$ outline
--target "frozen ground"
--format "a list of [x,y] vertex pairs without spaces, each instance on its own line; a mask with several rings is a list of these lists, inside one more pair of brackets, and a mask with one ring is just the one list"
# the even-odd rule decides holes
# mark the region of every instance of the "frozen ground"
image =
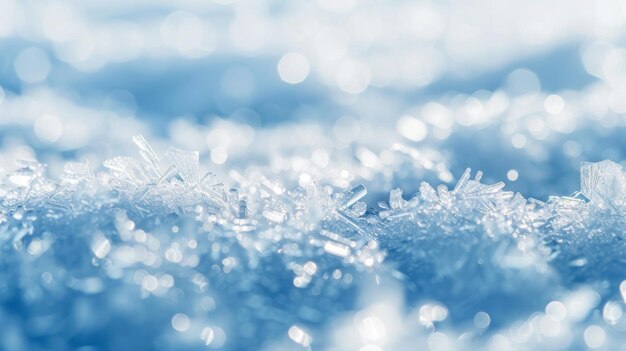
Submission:
[[265,1],[142,1],[126,4],[103,1],[0,1],[0,322],[0,349],[13,350],[408,350],[626,350],[625,288],[626,176],[624,172],[626,94],[625,5],[617,1],[516,1],[499,4],[481,0],[434,2],[317,1],[308,3]]

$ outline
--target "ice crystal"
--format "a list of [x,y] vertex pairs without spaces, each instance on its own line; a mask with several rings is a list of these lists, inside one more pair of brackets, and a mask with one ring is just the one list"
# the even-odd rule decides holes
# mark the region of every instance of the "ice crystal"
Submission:
[[[620,267],[623,254],[624,173],[619,165],[608,161],[581,164],[581,192],[573,197],[551,197],[546,203],[504,190],[504,183],[484,184],[481,172],[465,171],[452,189],[421,182],[418,193],[408,198],[397,188],[375,210],[362,201],[368,189],[360,183],[343,191],[312,178],[292,189],[262,175],[232,173],[226,180],[203,168],[198,153],[171,148],[160,158],[142,135],[134,138],[140,157],[120,156],[104,161],[102,169],[83,162],[67,162],[58,181],[48,178],[45,164],[23,160],[2,181],[2,201],[0,209],[1,267],[9,267],[0,285],[2,317],[20,330],[7,344],[17,349],[88,347],[104,333],[108,338],[93,345],[107,349],[138,349],[123,342],[122,334],[141,335],[151,340],[143,349],[215,347],[235,350],[259,345],[268,348],[283,337],[300,346],[330,349],[338,345],[353,347],[347,340],[338,342],[328,328],[341,315],[363,307],[366,312],[353,316],[360,333],[373,340],[382,340],[381,328],[399,323],[418,328],[411,340],[421,343],[466,332],[454,346],[467,350],[486,345],[489,329],[506,328],[519,347],[542,348],[555,340],[540,337],[540,333],[553,333],[546,323],[560,323],[575,331],[586,326],[588,312],[604,300],[605,320],[617,324],[619,305],[606,299],[619,299],[624,271]],[[405,298],[387,304],[417,309],[417,317],[367,306],[367,291],[383,291],[397,285]],[[400,335],[385,342],[388,347],[399,349]],[[545,309],[546,313],[534,318],[527,312]],[[594,290],[579,283],[598,285]],[[9,306],[25,306],[15,312]]]
[[[250,181],[248,187],[226,190],[211,172],[201,175],[197,153],[170,148],[162,161],[142,136],[133,139],[138,145],[141,159],[126,156],[116,157],[104,162],[105,169],[95,175],[85,163],[67,163],[59,185],[45,177],[45,166],[35,162],[20,161],[20,169],[7,175],[8,186],[2,207],[4,222],[1,233],[14,247],[3,255],[2,264],[21,265],[30,272],[28,278],[17,275],[6,277],[3,301],[18,299],[37,307],[52,299],[57,309],[46,312],[51,323],[63,317],[62,308],[73,305],[73,301],[85,301],[88,309],[108,320],[120,312],[117,301],[108,301],[109,295],[140,302],[140,306],[152,306],[156,319],[148,322],[148,330],[155,338],[168,330],[167,313],[186,313],[192,326],[208,323],[206,313],[218,316],[231,312],[245,328],[241,329],[226,325],[233,349],[237,347],[236,339],[256,340],[265,335],[274,335],[290,323],[320,323],[325,317],[324,311],[339,294],[350,294],[352,283],[357,276],[379,268],[384,255],[370,239],[353,232],[349,238],[330,231],[362,230],[356,219],[364,213],[363,203],[356,202],[367,192],[361,185],[345,193],[333,194],[331,189],[312,182],[303,188],[286,191],[278,184],[263,178]],[[64,333],[94,333],[104,326],[97,324],[80,327],[68,327]],[[39,309],[19,317],[26,329],[39,319]],[[146,322],[137,315],[126,322],[135,328]],[[216,299],[229,302],[219,308],[202,306]],[[77,347],[68,336],[64,347]],[[196,301],[185,305],[176,304],[180,299]],[[150,302],[152,295],[164,302]],[[298,303],[285,305],[285,298]],[[176,305],[185,307],[185,311],[176,311]],[[40,268],[30,267],[36,259]],[[230,319],[219,317],[220,322],[227,323]]]

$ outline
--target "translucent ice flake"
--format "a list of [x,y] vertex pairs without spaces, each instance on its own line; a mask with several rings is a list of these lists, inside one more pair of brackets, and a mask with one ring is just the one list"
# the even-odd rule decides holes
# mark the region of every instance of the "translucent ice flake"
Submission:
[[196,151],[187,151],[175,148],[169,148],[164,155],[175,165],[179,175],[187,185],[194,186],[198,184],[200,180],[199,169],[199,153]]
[[265,218],[273,222],[280,223],[284,222],[287,214],[287,212],[281,209],[277,209],[265,208],[262,213]]
[[467,168],[464,172],[460,179],[458,181],[456,185],[453,190],[454,193],[462,192],[470,178],[471,174],[471,169]]
[[343,197],[338,207],[338,210],[343,211],[350,207],[367,194],[367,190],[365,186],[361,184],[358,185],[343,193]]
[[425,201],[427,201],[432,202],[437,200],[438,199],[437,194],[434,188],[429,184],[423,181],[420,185],[420,194]]
[[390,192],[389,200],[389,204],[392,210],[393,209],[399,209],[404,207],[406,203],[406,202],[402,197],[402,190],[398,189],[395,189]]
[[15,185],[21,187],[28,187],[31,183],[38,175],[32,170],[28,168],[23,168],[13,172],[8,176],[8,180]]
[[329,238],[346,246],[349,247],[355,248],[358,244],[356,242],[345,238],[338,234],[327,230],[322,229],[320,232],[321,235],[325,237]]
[[16,162],[19,167],[20,168],[8,174],[7,179],[13,184],[18,187],[26,188],[30,186],[36,179],[42,176],[46,166],[42,164],[35,161],[27,160],[19,160]]
[[87,162],[69,162],[64,165],[63,171],[64,170],[63,174],[61,176],[62,181],[75,185],[84,180],[88,180],[93,179],[94,176]]
[[137,162],[137,160],[131,157],[121,156],[120,156],[104,161],[103,165],[111,171],[114,177],[113,181],[126,182],[131,185],[136,185],[138,186],[150,182],[151,178],[146,172],[142,165]]
[[610,209],[619,213],[623,213],[626,202],[626,176],[622,170],[622,166],[609,160],[605,160],[597,163],[585,162],[581,163],[581,193],[591,200],[592,204],[601,209]]
[[160,160],[144,137],[142,135],[138,135],[133,137],[133,142],[138,146],[141,157],[150,165],[152,170],[158,175],[159,173],[159,164]]

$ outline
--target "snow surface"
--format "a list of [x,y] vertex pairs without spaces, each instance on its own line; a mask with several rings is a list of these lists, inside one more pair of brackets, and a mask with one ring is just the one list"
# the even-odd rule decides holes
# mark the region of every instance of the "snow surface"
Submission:
[[[420,345],[443,350],[575,348],[595,342],[618,348],[624,337],[622,295],[626,290],[623,268],[626,183],[622,167],[610,161],[581,164],[581,191],[573,197],[551,197],[546,203],[507,191],[504,183],[485,184],[467,168],[453,188],[422,182],[417,193],[408,199],[399,188],[390,192],[388,201],[375,206],[360,201],[368,191],[362,184],[343,191],[310,178],[292,190],[265,176],[239,177],[237,187],[228,188],[214,173],[201,171],[198,153],[171,148],[159,157],[142,135],[134,137],[139,156],[120,156],[104,161],[102,168],[79,162],[67,162],[59,179],[48,178],[45,165],[34,161],[18,161],[20,168],[2,178],[1,234],[2,250],[0,261],[4,278],[0,284],[1,315],[8,328],[2,329],[2,345],[7,349],[67,349],[85,345],[109,349],[250,349],[379,349],[408,350]],[[136,337],[150,342],[128,343]]]

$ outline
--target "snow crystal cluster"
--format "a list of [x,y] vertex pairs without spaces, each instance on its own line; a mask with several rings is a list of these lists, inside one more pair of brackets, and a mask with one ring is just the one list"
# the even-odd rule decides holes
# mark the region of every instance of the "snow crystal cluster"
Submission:
[[626,175],[620,166],[610,161],[581,164],[581,190],[572,197],[551,197],[546,203],[505,190],[505,183],[482,184],[482,173],[466,170],[452,189],[422,182],[416,195],[407,200],[400,189],[391,190],[388,201],[374,206],[361,201],[368,190],[358,183],[344,191],[311,177],[288,189],[277,179],[232,172],[224,179],[203,168],[198,153],[171,148],[159,157],[143,136],[133,137],[140,157],[120,156],[104,161],[101,168],[82,162],[67,162],[60,177],[51,180],[43,163],[18,159],[19,168],[0,181],[0,270],[0,317],[7,326],[0,331],[0,347],[9,350],[78,349],[153,350],[253,349],[270,350],[408,350],[423,346],[433,350],[518,350],[594,348],[619,349],[626,337],[626,320],[623,315],[626,284],[623,266],[626,199]]

